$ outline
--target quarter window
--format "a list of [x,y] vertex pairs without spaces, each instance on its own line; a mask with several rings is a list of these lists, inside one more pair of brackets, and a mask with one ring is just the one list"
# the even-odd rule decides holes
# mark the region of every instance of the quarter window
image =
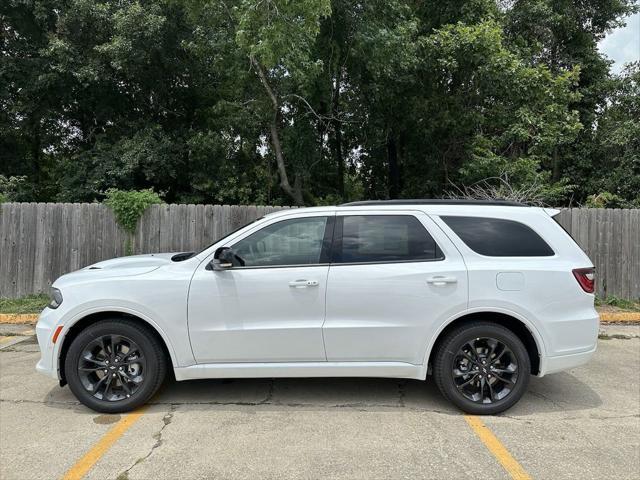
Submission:
[[361,263],[382,262],[427,261],[443,258],[442,253],[435,242],[416,217],[409,215],[366,215],[364,216],[349,216],[337,217],[336,234],[336,240],[333,249],[333,262],[338,263]]
[[246,267],[278,266],[295,265],[305,265],[323,263],[321,259],[328,217],[310,217],[285,220],[267,226],[238,242],[232,246],[234,252],[239,259],[239,263]]
[[553,256],[554,252],[546,242],[534,231],[530,227],[519,222],[509,220],[493,218],[454,216],[441,216],[441,218],[470,249],[482,255],[499,257],[516,256],[526,257]]

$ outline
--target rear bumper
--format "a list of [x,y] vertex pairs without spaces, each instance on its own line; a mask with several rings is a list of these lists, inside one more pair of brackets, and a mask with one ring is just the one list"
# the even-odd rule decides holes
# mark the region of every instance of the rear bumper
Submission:
[[543,336],[546,347],[540,359],[540,367],[538,377],[580,366],[588,362],[596,351],[599,331],[599,316],[591,303],[586,307],[575,311],[570,314],[558,315],[542,324]]
[[597,349],[597,345],[590,350],[583,352],[566,355],[547,357],[541,357],[540,370],[538,376],[541,377],[545,375],[567,370],[573,368],[586,364],[594,355]]

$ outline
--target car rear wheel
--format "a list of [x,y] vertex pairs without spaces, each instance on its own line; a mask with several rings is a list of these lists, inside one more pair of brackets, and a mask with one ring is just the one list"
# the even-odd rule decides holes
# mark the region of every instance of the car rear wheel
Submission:
[[531,368],[529,355],[522,341],[511,331],[500,325],[489,322],[472,322],[464,325],[448,333],[440,343],[434,359],[434,378],[438,387],[444,396],[462,410],[472,414],[495,414],[506,410],[515,404],[522,396],[526,390],[529,380]]
[[166,360],[162,347],[154,333],[145,327],[126,319],[110,319],[93,324],[78,334],[71,344],[65,360],[65,373],[70,389],[81,403],[96,411],[106,413],[119,413],[132,410],[148,401],[156,392],[162,383],[166,373]]

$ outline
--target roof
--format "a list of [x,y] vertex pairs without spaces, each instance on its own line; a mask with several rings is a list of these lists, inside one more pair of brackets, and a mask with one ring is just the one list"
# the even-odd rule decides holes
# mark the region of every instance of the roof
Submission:
[[528,205],[517,202],[504,200],[477,200],[455,199],[394,199],[392,200],[375,200],[351,202],[339,205],[342,207],[355,206],[373,206],[396,205],[459,205],[498,206],[508,206],[527,207]]

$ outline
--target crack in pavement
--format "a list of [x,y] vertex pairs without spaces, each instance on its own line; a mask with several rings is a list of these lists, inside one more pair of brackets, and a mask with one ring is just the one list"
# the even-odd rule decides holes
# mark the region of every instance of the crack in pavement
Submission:
[[398,382],[398,387],[399,403],[400,407],[405,407],[405,399],[406,393],[405,388],[407,384],[406,380],[402,381],[402,380]]
[[226,406],[279,406],[295,408],[314,408],[321,407],[329,409],[340,408],[385,408],[396,409],[400,408],[413,411],[449,414],[454,413],[453,411],[447,411],[428,408],[412,407],[395,403],[374,403],[364,402],[342,403],[330,404],[269,401],[265,399],[257,402],[223,402],[213,401],[191,402],[150,402],[149,405],[169,405],[184,406],[195,405]]
[[270,404],[270,403],[273,398],[275,387],[275,379],[272,378],[270,381],[269,388],[266,395],[265,399],[257,403],[257,405]]
[[[432,413],[446,415],[459,415],[458,411],[406,405],[403,400],[402,404],[392,403],[383,403],[361,402],[325,404],[319,403],[306,403],[273,401],[271,392],[265,399],[254,402],[221,402],[217,401],[187,402],[174,401],[168,402],[149,402],[148,405],[169,406],[172,416],[176,408],[182,406],[229,406],[248,407],[271,406],[293,408],[324,408],[328,410],[335,409],[357,409],[361,411],[367,411],[374,408],[399,409],[421,413]],[[564,420],[582,420],[586,418],[594,420],[606,420],[632,418],[640,418],[640,414],[621,414],[614,410],[603,409],[602,412],[609,412],[614,415],[595,415],[554,417],[553,421]],[[70,409],[83,405],[79,402],[67,401],[43,401],[4,399],[0,398],[0,403],[21,404],[36,404],[66,407]],[[521,422],[530,420],[527,414],[517,418],[517,416],[502,413],[495,416],[496,419],[502,418]],[[528,392],[559,407],[559,403],[537,392]]]
[[36,404],[45,405],[68,406],[70,407],[83,405],[78,401],[57,401],[53,400],[41,401],[21,399],[6,399],[0,398],[0,403],[23,404]]
[[163,424],[159,430],[151,437],[156,440],[156,441],[149,451],[146,455],[138,459],[130,466],[122,472],[116,477],[116,480],[128,480],[130,471],[148,459],[156,449],[160,447],[163,443],[162,435],[165,428],[171,424],[175,412],[178,407],[174,404],[170,404],[168,413],[162,417]]

